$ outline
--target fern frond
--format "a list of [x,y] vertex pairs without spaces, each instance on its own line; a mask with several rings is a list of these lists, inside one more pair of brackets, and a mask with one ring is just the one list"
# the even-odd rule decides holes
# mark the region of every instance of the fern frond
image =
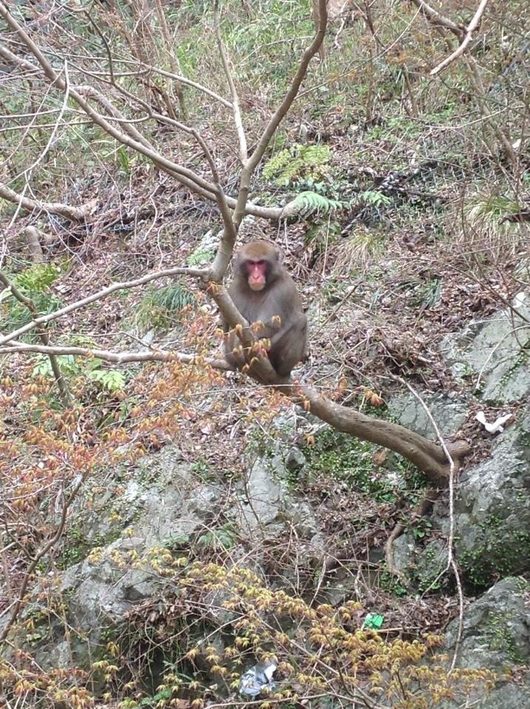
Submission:
[[340,209],[345,205],[340,201],[331,199],[312,191],[303,191],[292,201],[292,207],[301,217],[306,218],[311,215],[315,215],[328,214],[335,210]]

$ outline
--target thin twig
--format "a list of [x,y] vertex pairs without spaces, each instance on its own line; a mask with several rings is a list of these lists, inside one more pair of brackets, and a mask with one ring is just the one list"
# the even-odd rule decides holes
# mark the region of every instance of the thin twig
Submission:
[[408,388],[408,389],[417,400],[424,410],[435,432],[438,441],[442,449],[449,464],[448,486],[449,490],[449,518],[450,524],[448,538],[448,554],[447,563],[445,571],[449,569],[453,561],[454,527],[454,481],[456,470],[455,462],[449,451],[448,447],[435,420],[430,410],[418,392],[407,382],[401,378],[397,377],[398,381]]
[[85,478],[82,474],[68,498],[64,501],[61,512],[61,517],[56,531],[52,538],[38,550],[26,571],[23,579],[9,618],[6,622],[0,634],[0,644],[2,644],[6,639],[12,626],[16,619],[21,608],[27,589],[30,580],[41,559],[50,551],[59,540],[64,531],[67,517],[67,512],[84,482]]
[[216,2],[214,10],[215,28],[218,48],[223,66],[224,72],[228,82],[232,99],[232,106],[234,121],[239,141],[240,158],[243,165],[247,161],[248,155],[248,147],[241,115],[239,98],[228,60],[222,40],[220,30],[220,21],[218,5]]

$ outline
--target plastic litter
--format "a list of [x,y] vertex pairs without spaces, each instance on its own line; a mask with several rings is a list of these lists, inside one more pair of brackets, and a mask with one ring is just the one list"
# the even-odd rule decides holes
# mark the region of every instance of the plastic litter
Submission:
[[274,673],[277,668],[277,664],[273,661],[259,662],[244,673],[241,678],[239,687],[239,691],[242,696],[251,697],[257,697],[265,686],[273,691],[275,684],[272,679]]
[[384,616],[374,613],[368,613],[366,616],[362,626],[363,628],[377,630],[381,628],[384,622]]

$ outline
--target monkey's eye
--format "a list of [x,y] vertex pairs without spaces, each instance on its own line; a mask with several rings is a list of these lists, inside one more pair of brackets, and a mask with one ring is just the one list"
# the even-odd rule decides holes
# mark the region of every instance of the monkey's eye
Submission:
[[264,260],[260,260],[256,261],[249,262],[250,269],[257,269],[260,271],[264,271],[266,267],[266,261]]

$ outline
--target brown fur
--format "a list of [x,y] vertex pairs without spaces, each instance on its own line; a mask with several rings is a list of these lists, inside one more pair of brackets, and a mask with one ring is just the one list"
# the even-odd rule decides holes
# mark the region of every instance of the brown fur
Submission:
[[[282,266],[279,249],[270,242],[259,240],[244,245],[237,253],[234,260],[234,276],[228,290],[231,298],[241,314],[250,324],[262,321],[263,325],[257,334],[259,338],[268,338],[271,343],[268,353],[271,364],[279,376],[286,377],[298,362],[304,358],[307,341],[307,322],[294,281]],[[253,291],[248,284],[248,263],[265,261],[266,275],[266,285],[262,291]],[[241,344],[235,332],[231,331],[225,343],[225,354],[228,361],[233,367],[241,367],[247,362],[243,352],[234,352]],[[224,322],[224,329],[228,332],[228,326]]]

